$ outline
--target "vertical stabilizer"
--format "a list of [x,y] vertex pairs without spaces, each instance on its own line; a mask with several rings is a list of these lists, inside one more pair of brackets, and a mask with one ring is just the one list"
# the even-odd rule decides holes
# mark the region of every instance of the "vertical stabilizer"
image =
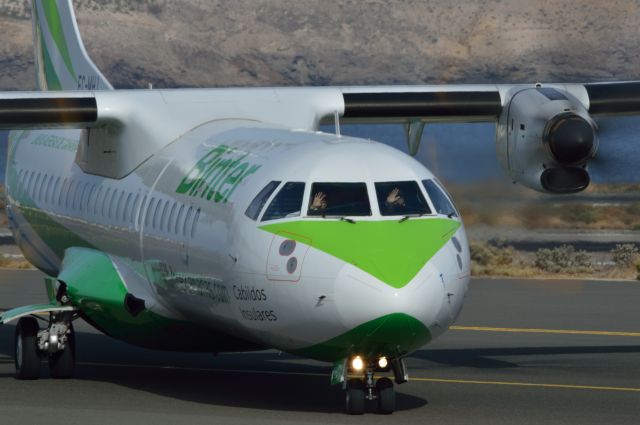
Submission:
[[39,90],[111,90],[114,89],[87,55],[78,28],[71,0],[32,0],[32,19],[34,35],[36,78]]

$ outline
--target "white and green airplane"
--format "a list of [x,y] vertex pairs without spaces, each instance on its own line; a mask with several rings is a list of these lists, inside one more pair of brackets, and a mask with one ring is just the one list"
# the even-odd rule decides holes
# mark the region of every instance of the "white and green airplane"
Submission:
[[[11,129],[6,176],[7,214],[15,239],[28,261],[47,274],[48,304],[24,306],[1,314],[0,324],[18,320],[15,335],[15,363],[17,379],[38,379],[41,359],[47,357],[52,378],[70,378],[74,372],[75,342],[72,321],[81,318],[106,334],[132,344],[156,349],[212,352],[275,349],[334,364],[331,381],[345,388],[347,413],[363,414],[366,400],[375,400],[380,413],[392,413],[395,407],[394,385],[408,380],[403,358],[445,332],[460,312],[470,276],[469,246],[462,222],[446,191],[433,174],[413,158],[381,143],[339,135],[341,122],[404,123],[410,151],[415,154],[425,123],[435,121],[488,121],[497,123],[497,154],[507,174],[515,181],[547,193],[579,192],[589,184],[587,165],[599,146],[593,115],[640,113],[640,83],[411,86],[154,90],[113,90],[83,48],[70,0],[34,0],[33,21],[38,92],[0,92],[0,128]],[[321,123],[335,123],[335,133],[318,132]]]

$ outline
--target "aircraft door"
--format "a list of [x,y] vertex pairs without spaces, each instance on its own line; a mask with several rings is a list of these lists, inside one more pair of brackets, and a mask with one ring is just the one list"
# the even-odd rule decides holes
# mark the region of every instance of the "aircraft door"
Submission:
[[463,267],[462,246],[458,238],[454,236],[448,244],[447,253],[450,264],[447,268],[450,272],[446,275],[441,275],[445,292],[445,301],[449,308],[451,320],[455,321],[460,312],[465,293],[462,283],[465,275]]
[[267,278],[272,281],[283,281],[296,282],[300,280],[303,264],[311,243],[311,239],[298,235],[293,235],[287,232],[282,231],[275,234],[272,240],[267,261]]

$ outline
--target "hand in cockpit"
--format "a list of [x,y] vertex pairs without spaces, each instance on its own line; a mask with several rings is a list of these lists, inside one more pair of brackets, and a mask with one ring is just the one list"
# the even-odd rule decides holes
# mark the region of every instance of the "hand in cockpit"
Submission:
[[390,206],[392,205],[395,206],[404,206],[405,202],[404,203],[404,198],[400,195],[400,191],[398,188],[394,188],[388,195],[386,200],[386,204]]
[[313,199],[312,203],[310,207],[311,210],[318,210],[325,209],[327,206],[326,196],[327,195],[322,192],[317,192],[319,193],[316,193]]

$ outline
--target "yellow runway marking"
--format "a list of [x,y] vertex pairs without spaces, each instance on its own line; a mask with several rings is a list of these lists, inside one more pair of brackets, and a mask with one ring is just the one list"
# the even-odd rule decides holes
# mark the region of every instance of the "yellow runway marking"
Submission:
[[640,392],[640,388],[626,387],[595,386],[581,385],[553,384],[519,382],[493,381],[462,380],[452,379],[428,378],[417,378],[410,378],[410,381],[419,381],[443,383],[471,384],[482,385],[494,385],[509,386],[530,387],[549,388],[570,389],[589,390],[608,391],[631,392]]
[[[604,391],[629,392],[640,392],[640,388],[626,387],[600,386],[560,384],[530,383],[525,382],[491,381],[469,380],[432,378],[410,377],[409,382],[425,382],[444,383],[506,386],[569,389]],[[322,373],[257,370],[235,369],[197,368],[192,367],[170,366],[150,365],[105,363],[91,362],[79,362],[78,365],[104,367],[154,369],[172,370],[190,372],[230,373],[251,374],[259,374],[293,376],[325,377],[329,378],[330,374]]]
[[570,335],[585,335],[608,336],[617,336],[640,337],[640,332],[626,332],[604,331],[574,330],[550,329],[522,328],[511,328],[489,327],[467,326],[451,326],[450,330],[469,331],[492,332],[525,333],[559,334]]

